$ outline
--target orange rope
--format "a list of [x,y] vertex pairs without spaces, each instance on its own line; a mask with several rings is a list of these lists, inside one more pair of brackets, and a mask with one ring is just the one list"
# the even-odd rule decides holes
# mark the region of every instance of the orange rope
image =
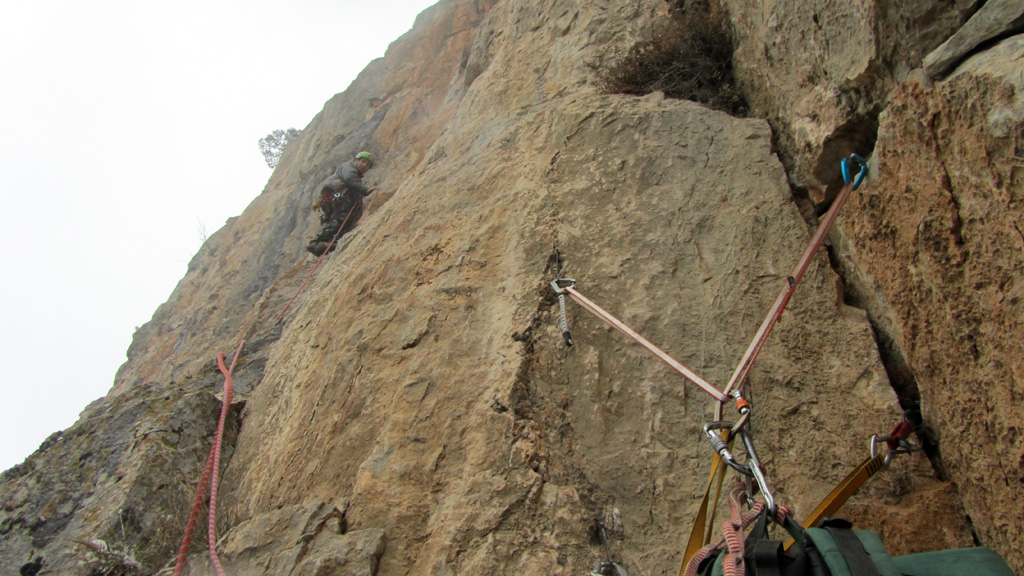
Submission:
[[336,241],[344,228],[354,210],[356,205],[354,202],[352,207],[336,233],[324,251],[320,256],[294,295],[275,318],[275,322],[281,319],[282,317],[304,288],[313,274]]
[[[208,514],[208,544],[211,560],[218,576],[223,576],[224,572],[216,552],[216,498],[218,489],[220,460],[224,429],[233,391],[232,373],[245,342],[241,340],[229,368],[224,368],[224,353],[218,353],[217,360],[219,368],[225,379],[222,408],[216,432],[214,444],[211,448],[198,486],[177,557],[173,575],[182,576],[186,565],[199,515],[203,502],[207,483],[210,482],[210,502]],[[281,318],[305,286],[323,259],[337,240],[354,211],[357,203],[353,204],[340,227],[295,294],[277,316],[275,322]]]

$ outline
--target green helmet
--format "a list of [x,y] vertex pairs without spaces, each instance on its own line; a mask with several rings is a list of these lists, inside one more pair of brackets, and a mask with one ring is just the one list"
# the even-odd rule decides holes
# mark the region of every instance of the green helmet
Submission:
[[368,152],[364,151],[356,155],[355,159],[365,159],[370,165],[371,168],[374,163],[374,159],[373,155]]

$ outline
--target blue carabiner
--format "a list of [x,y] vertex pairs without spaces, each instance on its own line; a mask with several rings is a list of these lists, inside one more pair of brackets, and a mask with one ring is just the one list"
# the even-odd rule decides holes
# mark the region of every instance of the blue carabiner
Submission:
[[[860,156],[852,153],[848,158],[844,158],[841,163],[843,178],[846,184],[853,182],[853,190],[855,190],[859,187],[867,173],[866,161]],[[860,166],[860,169],[856,176],[851,180],[850,170],[848,163],[851,160],[855,162]]]

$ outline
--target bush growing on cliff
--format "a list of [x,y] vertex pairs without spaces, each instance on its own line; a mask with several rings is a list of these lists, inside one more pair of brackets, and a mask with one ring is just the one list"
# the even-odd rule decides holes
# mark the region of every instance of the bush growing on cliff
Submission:
[[668,97],[695,101],[736,116],[746,116],[747,104],[735,86],[732,63],[733,41],[726,14],[721,8],[701,2],[689,2],[686,8],[676,8],[671,18],[662,21],[653,28],[631,49],[600,75],[598,86],[603,92],[642,95],[661,90]]

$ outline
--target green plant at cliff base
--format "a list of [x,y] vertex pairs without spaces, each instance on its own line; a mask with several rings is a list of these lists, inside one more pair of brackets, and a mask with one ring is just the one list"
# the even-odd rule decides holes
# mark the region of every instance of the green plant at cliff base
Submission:
[[735,85],[732,66],[733,40],[727,16],[722,8],[692,2],[686,9],[676,9],[670,18],[661,20],[652,27],[637,44],[600,74],[598,86],[603,92],[642,95],[662,91],[666,97],[696,101],[736,116],[746,116],[747,104]]

